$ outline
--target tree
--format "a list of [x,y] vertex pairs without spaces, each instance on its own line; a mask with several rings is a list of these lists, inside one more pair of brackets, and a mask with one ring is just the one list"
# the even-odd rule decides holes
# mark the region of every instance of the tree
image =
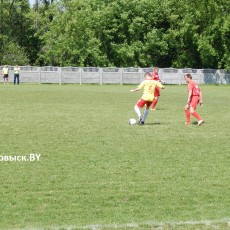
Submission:
[[13,43],[27,60],[32,64],[42,65],[79,66],[111,66],[126,67],[133,66],[138,67],[153,66],[182,68],[186,67],[195,68],[229,68],[230,64],[230,31],[229,16],[230,6],[226,0],[151,0],[37,0],[31,9],[27,0],[0,0],[0,62],[5,55],[6,47],[10,47]]
[[15,57],[18,56],[22,58],[25,62],[24,64],[28,64],[28,53],[32,50],[28,48],[28,43],[30,42],[30,38],[28,35],[28,29],[30,25],[31,21],[27,17],[28,12],[29,14],[30,9],[29,4],[27,0],[11,0],[13,1],[7,0],[2,0],[0,3],[1,13],[0,11],[1,17],[0,15],[1,20],[0,29],[0,44],[1,42],[0,51],[1,54],[0,59],[1,62],[5,62],[7,57],[11,57],[13,59],[7,58],[8,64],[14,63]]

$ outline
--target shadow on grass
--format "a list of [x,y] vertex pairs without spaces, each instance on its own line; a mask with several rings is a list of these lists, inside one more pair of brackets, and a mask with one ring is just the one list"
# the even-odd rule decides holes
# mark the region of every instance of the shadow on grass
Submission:
[[165,108],[157,108],[154,110],[149,109],[151,110],[149,111],[155,112],[163,110],[165,110]]
[[166,125],[168,123],[155,122],[153,123],[145,123],[144,126],[148,126],[161,125]]
[[[194,125],[199,127],[201,126],[198,126],[198,122],[196,121],[195,121],[190,124]],[[203,123],[200,125],[203,126],[205,124]]]
[[199,122],[195,121],[191,123],[194,125],[197,125],[198,123]]

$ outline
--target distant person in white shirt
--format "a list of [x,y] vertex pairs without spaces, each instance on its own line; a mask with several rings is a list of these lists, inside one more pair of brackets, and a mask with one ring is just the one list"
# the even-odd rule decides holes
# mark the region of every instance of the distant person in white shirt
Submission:
[[20,68],[17,64],[14,68],[14,85],[17,84],[19,84],[19,76]]

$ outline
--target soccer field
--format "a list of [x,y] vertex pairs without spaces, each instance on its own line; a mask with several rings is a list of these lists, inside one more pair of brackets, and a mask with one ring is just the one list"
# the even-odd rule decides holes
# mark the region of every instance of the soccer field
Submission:
[[230,86],[201,85],[205,105],[196,109],[205,121],[201,127],[197,127],[195,119],[191,116],[192,125],[184,126],[185,118],[183,108],[187,100],[187,86],[168,86],[162,91],[155,111],[151,111],[144,126],[128,126],[128,119],[137,117],[133,108],[143,92],[130,93],[129,90],[137,87],[132,85],[56,85],[52,84],[38,85],[23,84],[18,86],[10,85],[0,85],[1,118],[0,167],[0,185],[1,202],[0,229],[165,229],[230,229],[230,223],[230,108]]

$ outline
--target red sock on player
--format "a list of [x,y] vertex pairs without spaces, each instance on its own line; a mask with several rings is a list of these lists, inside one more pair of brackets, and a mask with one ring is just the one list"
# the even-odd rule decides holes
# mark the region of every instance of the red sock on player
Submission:
[[158,101],[158,99],[154,99],[153,104],[152,102],[152,107],[150,108],[154,109]]
[[190,114],[189,110],[185,110],[186,119],[188,124],[190,124]]
[[201,120],[202,120],[198,113],[197,112],[193,112],[192,114],[198,121]]

